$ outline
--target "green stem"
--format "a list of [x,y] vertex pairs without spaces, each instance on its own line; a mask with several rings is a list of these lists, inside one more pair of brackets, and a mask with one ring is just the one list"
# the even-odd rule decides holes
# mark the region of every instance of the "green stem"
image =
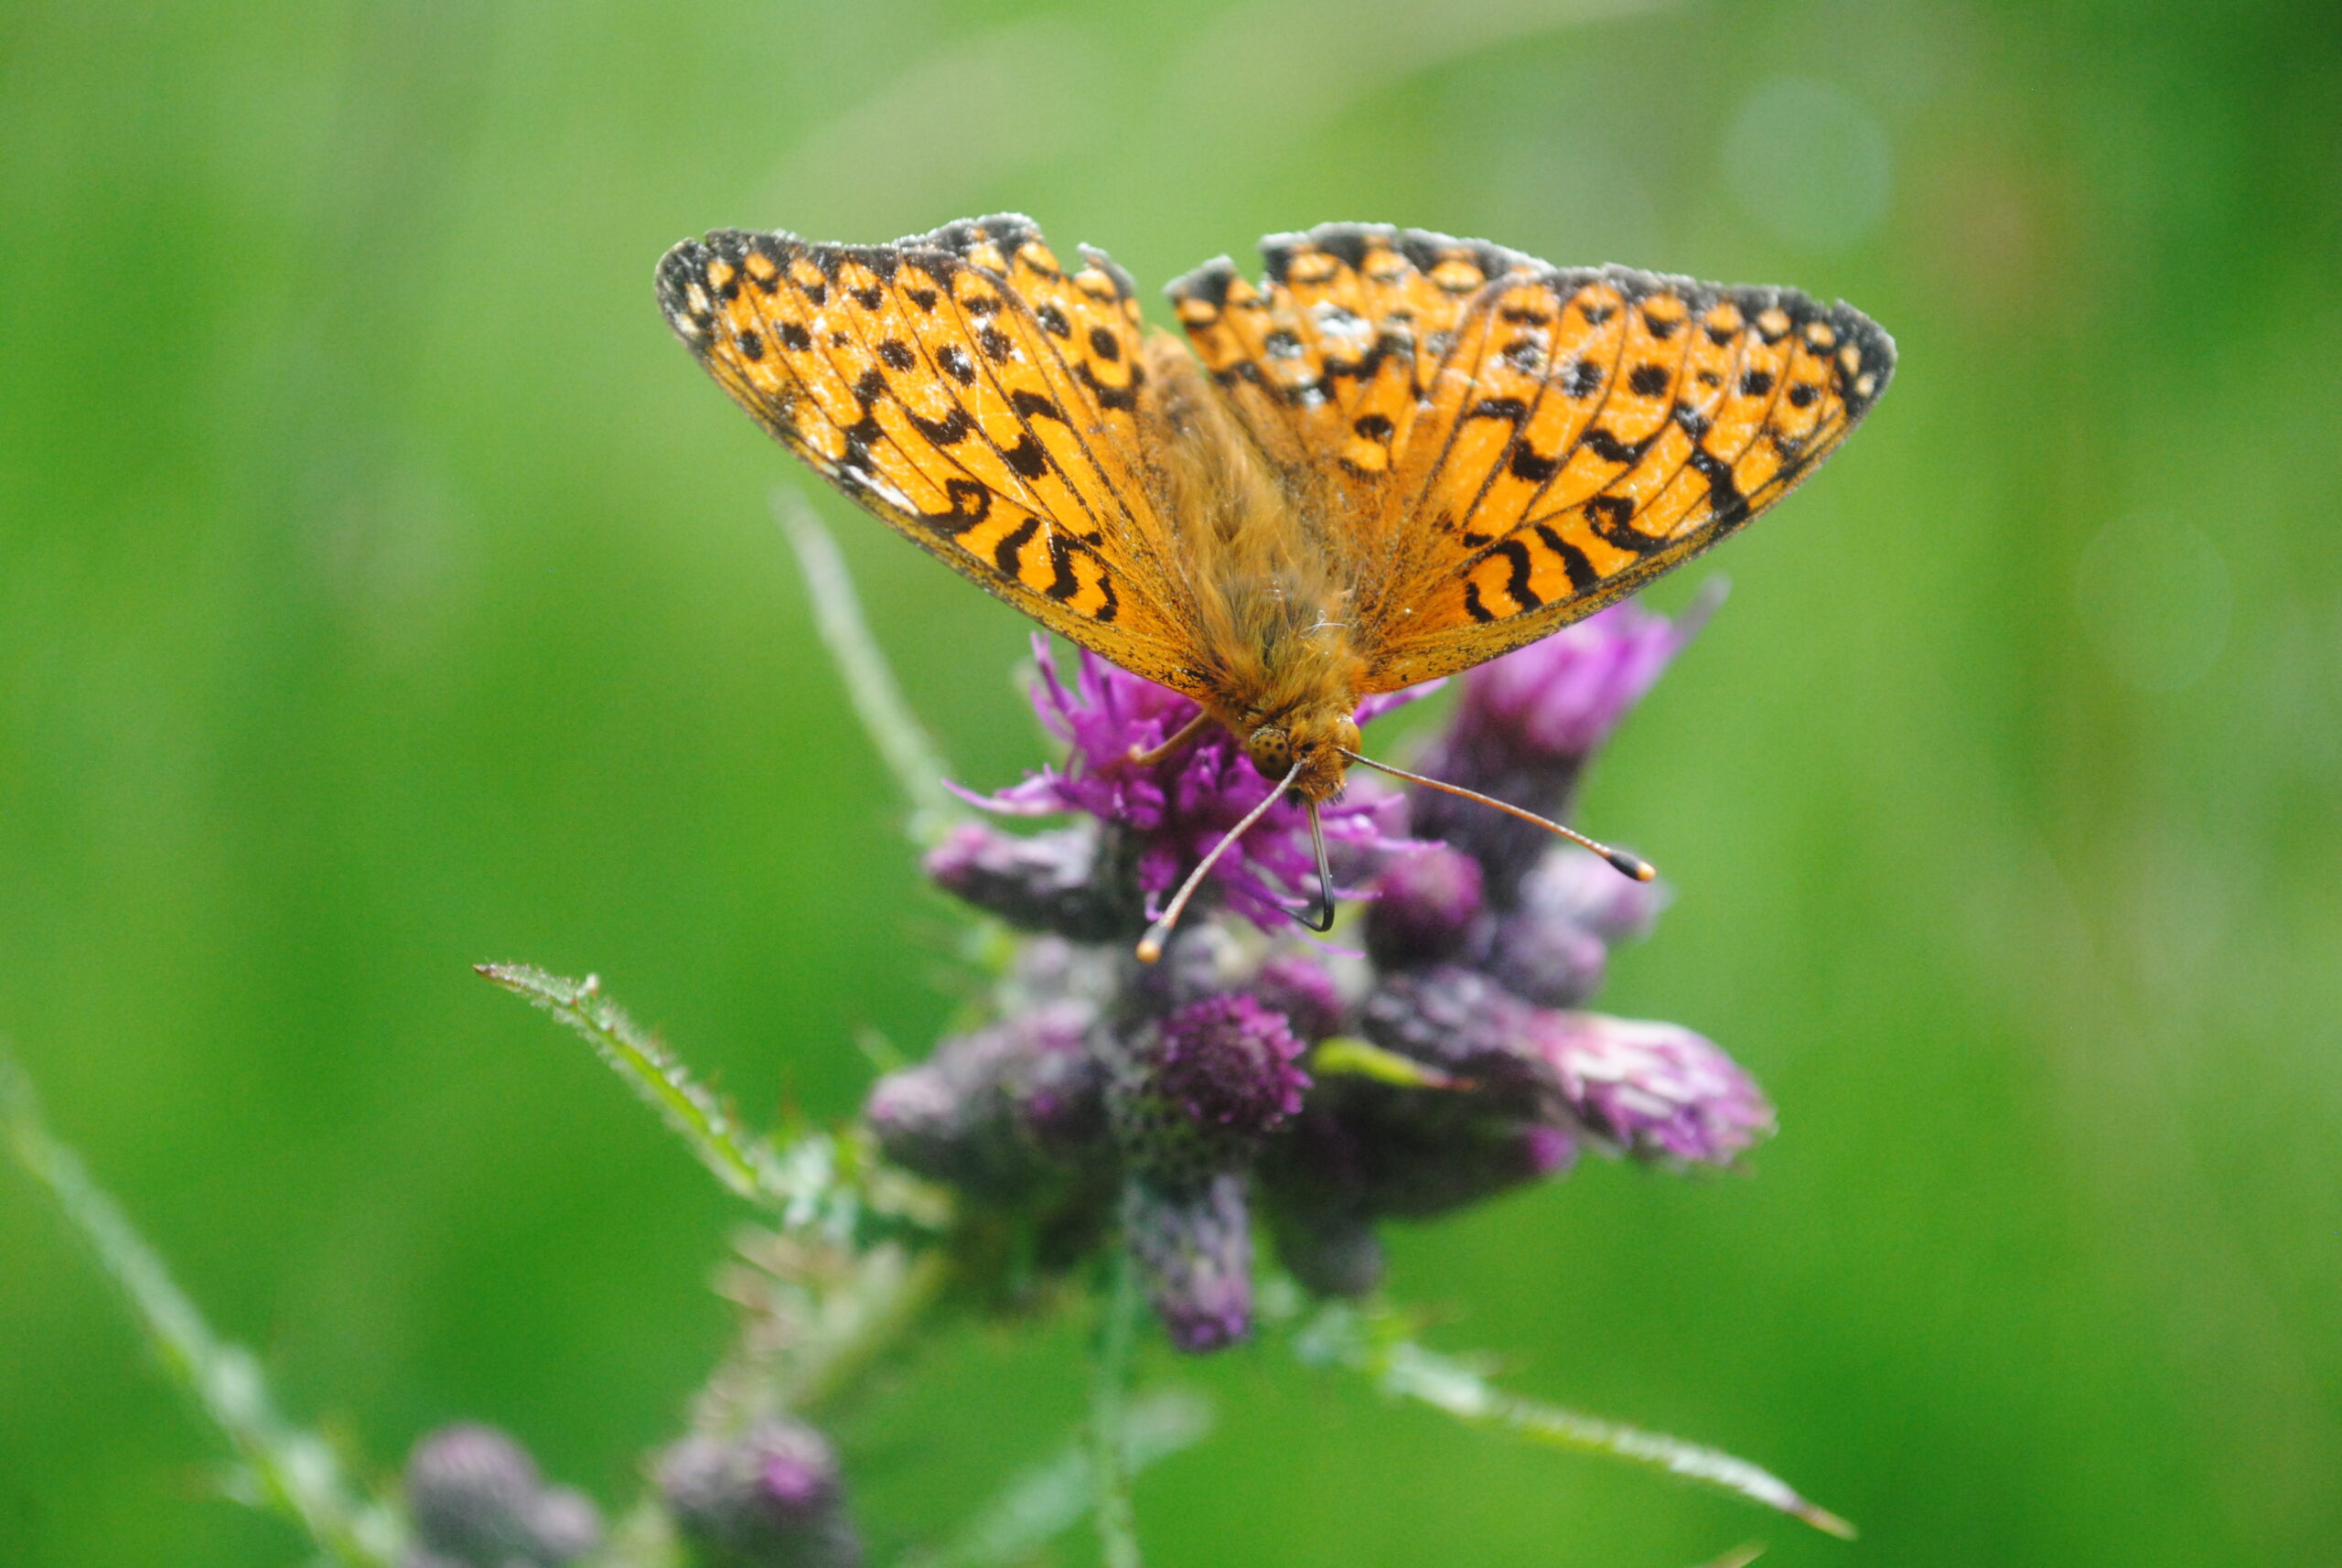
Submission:
[[1126,1247],[1116,1245],[1108,1262],[1095,1354],[1089,1435],[1094,1487],[1093,1512],[1105,1568],[1143,1568],[1130,1491],[1129,1446],[1125,1432],[1125,1399],[1140,1311],[1139,1291],[1135,1270]]

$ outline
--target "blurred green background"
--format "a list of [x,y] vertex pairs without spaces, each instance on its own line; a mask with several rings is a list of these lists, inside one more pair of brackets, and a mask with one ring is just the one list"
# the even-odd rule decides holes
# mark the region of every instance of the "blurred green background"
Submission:
[[[753,1111],[849,1112],[869,1079],[858,1028],[919,1049],[953,1006],[949,912],[919,891],[887,784],[818,649],[768,493],[805,478],[694,370],[653,308],[651,263],[679,236],[736,223],[870,241],[1004,207],[1109,249],[1147,285],[1266,231],[1353,217],[1483,234],[1564,263],[1612,260],[1851,297],[1900,338],[1896,389],[1826,474],[1717,558],[1735,595],[1607,757],[1583,819],[1654,856],[1680,892],[1657,940],[1618,966],[1605,1007],[1691,1023],[1735,1050],[1778,1098],[1784,1129],[1746,1178],[1688,1183],[1610,1165],[1397,1240],[1395,1289],[1444,1313],[1440,1342],[1501,1352],[1520,1388],[1733,1447],[1863,1524],[1854,1546],[1615,1466],[1507,1447],[1259,1354],[1190,1369],[1222,1404],[1220,1435],[1143,1479],[1142,1522],[1159,1563],[1684,1565],[1753,1537],[1782,1565],[2342,1563],[2342,13],[2309,4],[1250,0],[1238,4],[17,4],[0,13],[0,1027],[75,1139],[229,1334],[259,1346],[287,1397],[391,1462],[428,1425],[469,1414],[511,1426],[563,1477],[622,1495],[726,1332],[705,1283],[736,1211],[575,1044],[468,972],[483,958],[593,971]],[[110,1291],[27,1182],[0,1168],[0,1563],[292,1563],[292,1536],[205,1494],[214,1444],[159,1380]],[[1079,1417],[1080,1363],[1068,1332],[1001,1328],[935,1345],[845,1434],[873,1534],[890,1544],[952,1520]],[[1045,754],[1011,678],[1023,623],[823,495],[887,649],[963,779],[994,787]]]

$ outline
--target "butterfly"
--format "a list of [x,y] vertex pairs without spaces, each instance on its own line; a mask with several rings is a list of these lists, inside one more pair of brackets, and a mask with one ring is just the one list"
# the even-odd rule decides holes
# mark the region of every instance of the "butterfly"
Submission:
[[[1312,807],[1338,792],[1352,762],[1414,777],[1360,756],[1357,703],[1492,660],[1612,603],[1743,527],[1810,474],[1884,394],[1896,367],[1894,341],[1863,313],[1783,287],[1724,285],[1619,267],[1559,268],[1489,242],[1372,224],[1336,223],[1262,240],[1266,275],[1256,285],[1222,256],[1174,281],[1166,290],[1187,342],[1144,328],[1129,274],[1087,245],[1069,270],[1028,218],[1003,213],[868,247],[725,229],[674,246],[658,265],[658,297],[670,326],[735,401],[842,492],[952,568],[1053,631],[1197,702],[1199,714],[1158,757],[1213,723],[1233,734],[1274,789],[1225,845],[1289,789]],[[1149,940],[1155,950],[1219,851],[1198,866]],[[1642,861],[1545,822],[1645,878]]]

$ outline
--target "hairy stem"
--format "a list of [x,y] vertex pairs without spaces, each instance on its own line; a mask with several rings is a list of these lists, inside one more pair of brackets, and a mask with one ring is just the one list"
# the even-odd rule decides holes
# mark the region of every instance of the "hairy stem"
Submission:
[[1140,1310],[1137,1273],[1126,1247],[1116,1244],[1107,1263],[1095,1353],[1089,1435],[1094,1495],[1093,1513],[1105,1568],[1143,1568],[1130,1491],[1129,1447],[1125,1432],[1125,1400]]

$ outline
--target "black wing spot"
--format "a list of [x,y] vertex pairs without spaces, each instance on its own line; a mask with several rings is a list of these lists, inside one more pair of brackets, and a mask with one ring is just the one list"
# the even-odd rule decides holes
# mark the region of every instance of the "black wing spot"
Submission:
[[742,328],[737,332],[736,340],[741,353],[751,361],[760,360],[764,353],[764,343],[759,334],[752,328]]
[[1531,558],[1526,544],[1518,539],[1505,541],[1492,551],[1490,554],[1503,557],[1508,563],[1507,592],[1524,611],[1537,608],[1544,600],[1531,588]]
[[1527,416],[1527,405],[1522,400],[1516,398],[1490,398],[1481,400],[1468,411],[1466,417],[1500,419],[1517,425]]
[[1094,326],[1090,331],[1089,339],[1091,349],[1098,358],[1108,362],[1118,362],[1122,355],[1122,348],[1119,339],[1112,330],[1102,326]]
[[886,389],[886,381],[883,371],[874,367],[862,373],[854,385],[854,394],[865,407],[878,398]]
[[1052,535],[1048,547],[1053,574],[1053,580],[1043,591],[1049,598],[1062,603],[1071,597],[1079,589],[1080,583],[1072,569],[1070,542],[1061,532]]
[[1665,317],[1655,315],[1647,310],[1642,316],[1646,328],[1654,338],[1660,341],[1668,340],[1683,324],[1684,318]]
[[1665,541],[1635,530],[1631,525],[1637,510],[1633,501],[1620,495],[1596,496],[1584,504],[1583,511],[1596,535],[1615,546],[1640,554],[1647,554],[1660,547]]
[[1638,365],[1629,375],[1628,385],[1636,394],[1646,397],[1656,397],[1666,392],[1671,381],[1671,371],[1663,365],[1655,362]]
[[1070,337],[1071,326],[1063,313],[1054,303],[1042,305],[1035,314],[1041,326],[1051,335],[1061,339]]
[[963,309],[971,316],[981,318],[989,317],[1000,309],[1001,301],[998,295],[987,293],[978,293],[968,295],[962,303]]
[[1010,401],[1012,410],[1020,417],[1045,417],[1066,423],[1062,411],[1055,400],[1044,394],[1019,389],[1012,392]]
[[1038,532],[1038,519],[1028,515],[1017,527],[1001,539],[995,546],[993,558],[997,570],[1004,575],[1014,578],[1019,576],[1023,549]]
[[1642,444],[1623,442],[1605,427],[1597,425],[1588,429],[1582,438],[1582,443],[1606,462],[1621,465],[1632,463],[1639,459],[1642,450]]
[[972,359],[963,349],[956,345],[948,345],[936,355],[938,361],[945,371],[962,385],[972,384],[976,376],[976,368]]
[[924,521],[946,536],[956,538],[983,521],[988,514],[993,493],[981,483],[965,478],[952,478],[945,480],[944,489],[951,509],[947,512],[924,514]]
[[1136,407],[1138,388],[1141,379],[1137,366],[1133,366],[1130,383],[1120,386],[1112,386],[1101,382],[1093,373],[1089,363],[1085,360],[1077,362],[1075,371],[1077,378],[1089,389],[1096,402],[1102,409],[1130,411]]
[[944,446],[952,446],[966,438],[972,431],[973,422],[965,411],[955,406],[940,420],[927,419],[906,409],[905,413],[915,428],[931,443]]
[[1541,456],[1526,441],[1516,443],[1509,465],[1511,474],[1529,482],[1542,484],[1551,479],[1562,465],[1557,457]]
[[1503,307],[1499,313],[1500,319],[1512,323],[1539,327],[1549,326],[1552,319],[1551,313],[1532,305],[1516,305]]
[[1600,327],[1617,314],[1617,307],[1613,305],[1598,303],[1586,303],[1580,306],[1581,314],[1589,325]]
[[978,334],[978,343],[987,357],[996,362],[1003,362],[1011,358],[1014,349],[1011,339],[995,327],[987,324]]
[[898,340],[887,338],[877,346],[878,357],[889,367],[897,371],[909,371],[916,362],[915,356],[909,348]]
[[782,322],[778,328],[778,335],[785,345],[791,350],[801,352],[810,350],[812,347],[812,338],[806,327],[795,322]]
[[1572,398],[1581,400],[1593,395],[1601,389],[1606,372],[1600,365],[1589,360],[1581,359],[1573,362],[1561,379],[1564,392]]
[[1465,585],[1464,596],[1465,607],[1474,620],[1484,623],[1491,622],[1499,618],[1483,604],[1477,583],[1467,581]]
[[1774,376],[1770,371],[1760,370],[1751,370],[1744,373],[1740,384],[1740,390],[1746,396],[1759,397],[1768,394],[1774,386]]
[[1353,424],[1355,434],[1375,442],[1387,442],[1394,433],[1394,425],[1388,416],[1380,413],[1370,413],[1356,419]]
[[1046,452],[1033,435],[1028,432],[1022,435],[1015,446],[1002,450],[1002,456],[1013,470],[1026,478],[1037,478],[1047,470],[1048,461]]
[[1821,392],[1820,387],[1814,383],[1802,381],[1793,384],[1787,393],[1788,401],[1794,406],[1800,409],[1808,407],[1816,402]]
[[1584,552],[1544,522],[1534,525],[1538,537],[1563,564],[1574,595],[1585,594],[1599,585],[1602,577]]
[[922,287],[916,287],[907,291],[907,295],[922,313],[931,313],[940,300],[935,290]]
[[1751,515],[1748,501],[1737,488],[1730,466],[1703,448],[1695,448],[1689,464],[1708,481],[1711,510],[1715,523],[1723,531],[1736,528]]

